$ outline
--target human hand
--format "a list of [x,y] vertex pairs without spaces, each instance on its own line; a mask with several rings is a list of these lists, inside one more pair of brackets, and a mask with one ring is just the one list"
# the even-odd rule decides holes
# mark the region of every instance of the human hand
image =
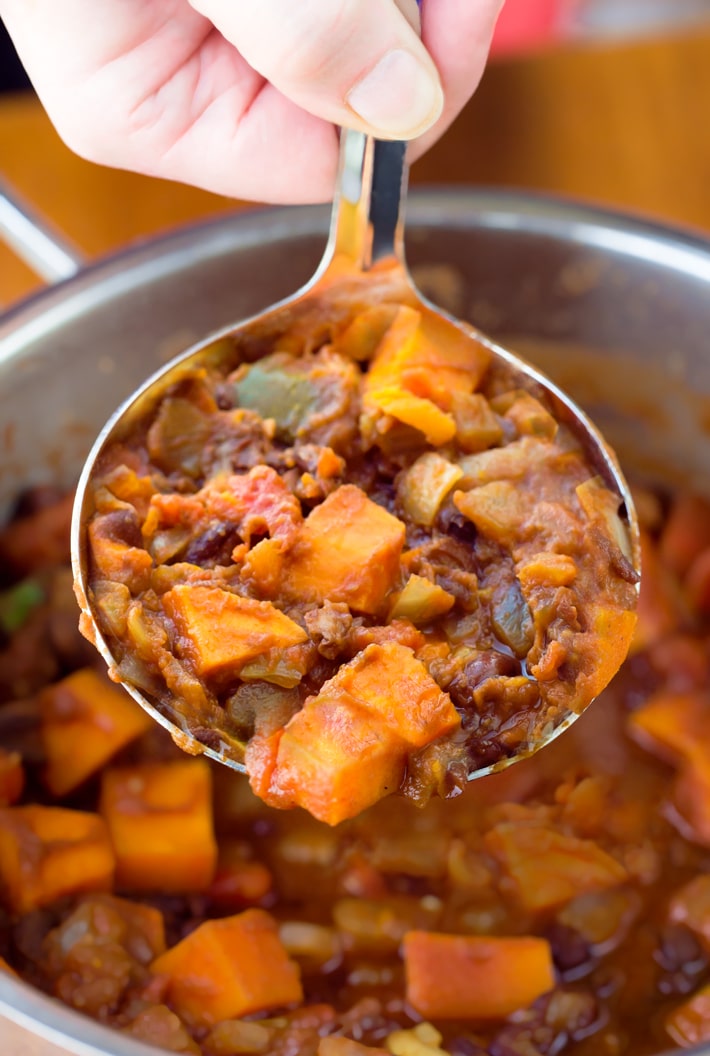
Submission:
[[95,162],[181,181],[229,196],[272,202],[310,202],[331,197],[337,161],[337,125],[356,127],[386,138],[416,139],[412,155],[419,154],[438,138],[474,91],[482,73],[501,0],[424,0],[421,26],[415,0],[0,0],[0,11],[39,96],[61,136],[75,152]]

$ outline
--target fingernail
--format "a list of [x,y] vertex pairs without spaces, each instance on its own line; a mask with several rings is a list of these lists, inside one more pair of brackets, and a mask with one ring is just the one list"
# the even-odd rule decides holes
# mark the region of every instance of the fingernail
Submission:
[[403,49],[396,49],[387,53],[351,90],[346,99],[347,104],[370,128],[373,133],[392,138],[409,138],[419,134],[433,125],[442,112],[444,101],[443,92],[437,76],[410,52]]

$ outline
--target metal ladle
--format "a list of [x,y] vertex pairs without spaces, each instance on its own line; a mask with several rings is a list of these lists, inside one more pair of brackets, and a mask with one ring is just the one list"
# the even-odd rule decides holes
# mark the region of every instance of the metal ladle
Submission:
[[[182,376],[200,366],[221,367],[235,363],[235,343],[249,337],[266,337],[288,329],[290,323],[317,301],[322,303],[344,277],[361,276],[372,270],[405,290],[406,302],[436,322],[445,341],[447,327],[460,343],[462,332],[491,351],[493,362],[542,389],[557,420],[568,426],[584,451],[585,457],[610,490],[618,495],[628,531],[632,564],[640,572],[640,551],[638,527],[631,494],[618,463],[596,428],[575,403],[534,367],[480,333],[433,307],[416,289],[405,264],[403,236],[407,178],[406,143],[375,140],[355,130],[342,131],[340,161],[329,240],[321,263],[310,282],[292,297],[243,322],[215,334],[189,349],[147,380],[145,384],[116,411],[100,433],[87,459],[78,485],[71,535],[72,560],[77,597],[98,649],[115,675],[118,661],[101,632],[91,603],[86,526],[93,512],[92,485],[97,462],[107,447],[125,438]],[[182,722],[177,712],[152,700],[131,683],[122,682],[127,691],[159,723],[166,728],[181,747],[193,753],[201,752],[244,773],[244,764],[230,754],[230,735],[223,730],[213,731],[221,737],[219,748],[196,740]],[[526,747],[525,756],[548,743],[570,726],[578,714],[569,713],[535,745]],[[471,779],[516,762],[515,755],[469,773]]]

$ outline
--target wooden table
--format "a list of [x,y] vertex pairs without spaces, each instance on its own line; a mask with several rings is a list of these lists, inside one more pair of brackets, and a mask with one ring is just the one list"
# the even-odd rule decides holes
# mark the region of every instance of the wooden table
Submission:
[[[535,188],[571,195],[710,230],[710,137],[706,115],[710,104],[710,26],[691,35],[619,45],[567,46],[521,59],[492,63],[476,96],[444,139],[414,167],[413,182],[455,182]],[[73,156],[60,141],[37,102],[30,96],[0,100],[0,173],[91,258],[138,238],[243,205],[187,187],[98,167]],[[38,279],[0,246],[0,309],[39,286]]]

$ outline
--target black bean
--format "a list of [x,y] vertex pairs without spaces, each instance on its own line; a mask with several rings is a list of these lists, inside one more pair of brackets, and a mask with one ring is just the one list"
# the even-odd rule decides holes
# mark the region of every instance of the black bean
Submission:
[[142,547],[143,543],[139,521],[134,509],[123,508],[99,515],[93,523],[98,537],[124,542],[127,546]]
[[198,726],[190,729],[190,732],[195,740],[209,748],[215,751],[219,751],[222,745],[223,737],[217,730],[208,727]]
[[546,936],[550,945],[555,966],[562,975],[573,972],[576,974],[583,966],[591,965],[592,957],[589,945],[582,935],[574,928],[556,921],[549,928]]
[[233,410],[235,402],[235,394],[233,386],[226,382],[215,385],[214,394],[215,400],[219,409],[223,411]]
[[226,564],[231,560],[231,553],[238,540],[238,535],[233,526],[219,523],[210,526],[189,544],[184,554],[183,560],[189,563],[203,566],[207,563]]
[[477,533],[475,526],[469,519],[463,516],[450,500],[442,507],[437,520],[437,526],[445,533],[458,542],[471,546],[475,541]]
[[462,671],[456,674],[448,687],[448,691],[455,705],[465,710],[474,708],[474,690],[489,678],[504,677],[513,677],[519,675],[522,670],[520,662],[514,657],[495,649],[489,649],[483,651],[466,663]]
[[698,977],[707,969],[708,959],[695,936],[687,927],[679,924],[671,924],[663,929],[654,958],[661,968],[663,972],[657,983],[659,992],[667,996],[684,995],[694,990],[698,984]]
[[671,924],[663,929],[655,958],[658,964],[666,971],[691,971],[694,975],[707,964],[707,958],[695,935],[685,926],[681,924]]

